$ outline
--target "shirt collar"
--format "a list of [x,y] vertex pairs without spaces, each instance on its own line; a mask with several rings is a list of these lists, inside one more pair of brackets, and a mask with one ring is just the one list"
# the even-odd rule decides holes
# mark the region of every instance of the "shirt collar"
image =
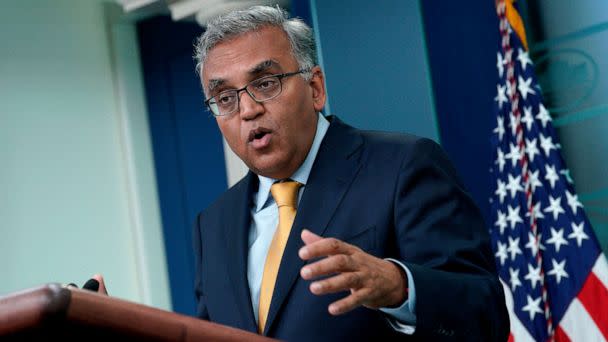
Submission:
[[[318,118],[315,136],[311,147],[305,160],[290,178],[291,179],[300,183],[304,186],[306,185],[311,169],[320,147],[322,141],[329,127],[329,121],[320,113],[318,113]],[[270,187],[278,180],[258,175],[259,183],[258,191],[254,198],[255,211],[258,212],[266,205],[270,197]]]

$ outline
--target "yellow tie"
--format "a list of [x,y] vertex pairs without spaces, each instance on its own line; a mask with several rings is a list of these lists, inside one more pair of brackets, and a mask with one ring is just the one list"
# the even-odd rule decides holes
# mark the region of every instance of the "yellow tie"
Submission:
[[258,314],[258,329],[260,334],[263,332],[267,318],[280,263],[296,214],[296,206],[298,189],[303,184],[293,181],[288,181],[274,183],[271,187],[271,193],[277,204],[279,211],[279,223],[268,251],[264,268],[260,291]]

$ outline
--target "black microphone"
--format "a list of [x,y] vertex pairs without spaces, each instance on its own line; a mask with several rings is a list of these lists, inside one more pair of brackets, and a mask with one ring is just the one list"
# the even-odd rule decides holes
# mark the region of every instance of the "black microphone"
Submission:
[[100,284],[96,279],[91,278],[84,284],[82,289],[91,291],[96,292],[98,291]]

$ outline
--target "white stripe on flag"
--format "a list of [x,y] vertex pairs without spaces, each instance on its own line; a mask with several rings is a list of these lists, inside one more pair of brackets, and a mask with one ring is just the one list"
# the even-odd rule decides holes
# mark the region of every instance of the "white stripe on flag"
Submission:
[[593,320],[589,315],[577,297],[571,303],[560,323],[563,330],[573,342],[581,341],[582,342],[595,342],[606,341],[600,330],[598,329]]
[[605,255],[602,253],[598,258],[592,270],[593,273],[597,276],[604,286],[608,289],[608,263]]
[[525,327],[514,313],[514,303],[511,292],[508,286],[500,279],[502,285],[504,290],[505,296],[505,300],[509,315],[510,321],[510,327],[511,333],[515,342],[534,342],[533,338]]

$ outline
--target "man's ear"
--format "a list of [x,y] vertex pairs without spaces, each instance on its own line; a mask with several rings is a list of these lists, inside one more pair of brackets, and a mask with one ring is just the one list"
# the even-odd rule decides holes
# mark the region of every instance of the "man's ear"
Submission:
[[322,71],[319,66],[316,66],[311,69],[312,77],[309,83],[311,87],[312,91],[313,104],[315,111],[320,112],[323,108],[326,101],[326,93],[325,89],[324,76]]

